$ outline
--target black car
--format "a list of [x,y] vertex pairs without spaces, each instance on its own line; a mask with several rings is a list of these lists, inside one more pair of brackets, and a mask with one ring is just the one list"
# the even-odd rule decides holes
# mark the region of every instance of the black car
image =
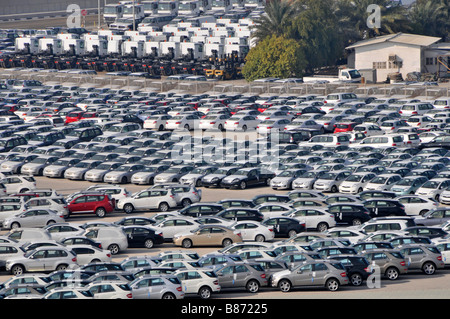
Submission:
[[386,191],[370,190],[368,191],[364,191],[360,193],[359,192],[359,197],[363,200],[365,200],[373,198],[382,198],[391,199],[397,197],[397,194],[393,192]]
[[148,249],[153,248],[156,243],[156,245],[164,243],[164,238],[161,233],[157,233],[152,229],[148,227],[142,226],[126,226],[122,228],[127,236],[128,243],[128,247],[144,247]]
[[125,270],[120,263],[112,262],[102,262],[98,263],[92,263],[81,266],[81,270],[89,270],[93,271],[97,273],[107,271],[125,271]]
[[301,232],[305,231],[306,227],[305,223],[303,223],[296,219],[287,217],[275,217],[265,220],[262,224],[266,226],[272,226],[275,233],[275,237],[282,238],[289,238],[294,236]]
[[261,195],[257,195],[252,198],[252,200],[255,205],[259,205],[265,203],[286,203],[290,201],[290,200],[289,196],[285,195],[275,194],[263,194]]
[[400,203],[396,200],[388,199],[370,199],[363,202],[364,207],[368,210],[371,217],[395,216],[406,216],[405,207],[404,205]]
[[403,230],[408,234],[410,235],[421,236],[425,236],[431,239],[438,238],[442,237],[448,234],[448,233],[439,227],[419,226],[412,226],[414,227],[409,227]]
[[219,217],[230,220],[240,221],[245,220],[251,220],[261,222],[264,220],[264,215],[257,210],[249,208],[230,208],[223,210],[215,215],[213,216]]
[[62,244],[67,246],[76,245],[89,245],[102,249],[102,246],[100,242],[97,242],[89,238],[82,236],[72,236],[74,237],[70,237],[64,238],[61,242]]
[[362,253],[360,252],[363,251],[374,249],[394,249],[393,245],[392,244],[388,242],[374,241],[370,241],[365,242],[361,242],[353,244],[352,246],[358,253]]
[[340,261],[343,266],[345,267],[350,284],[354,286],[359,286],[366,280],[367,280],[371,273],[369,266],[370,264],[367,259],[363,257],[350,255],[346,256],[342,255],[343,256],[331,256],[330,259],[336,260]]
[[214,203],[194,203],[180,210],[179,213],[180,215],[194,217],[198,217],[206,215],[215,215],[223,210],[224,208],[222,205]]
[[346,204],[334,204],[329,206],[328,211],[333,214],[334,214],[337,225],[359,225],[371,219],[369,210],[363,205],[359,204],[344,203]]

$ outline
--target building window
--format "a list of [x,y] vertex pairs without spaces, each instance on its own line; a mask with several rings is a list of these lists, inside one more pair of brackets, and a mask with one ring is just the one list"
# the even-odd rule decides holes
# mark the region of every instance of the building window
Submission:
[[373,69],[386,69],[387,65],[387,63],[385,62],[373,62]]
[[389,69],[393,69],[402,68],[402,66],[403,62],[401,61],[389,61]]
[[426,65],[433,65],[434,63],[434,58],[426,58]]

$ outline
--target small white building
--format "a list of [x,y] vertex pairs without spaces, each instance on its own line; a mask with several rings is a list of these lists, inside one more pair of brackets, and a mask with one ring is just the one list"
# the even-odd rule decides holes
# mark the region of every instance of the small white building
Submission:
[[450,53],[450,43],[438,43],[442,38],[402,33],[396,33],[377,37],[357,42],[351,45],[346,48],[348,55],[348,66],[360,70],[375,70],[376,76],[375,82],[381,82],[386,80],[389,74],[400,72],[405,79],[409,72],[431,73],[438,73],[444,71],[447,75],[447,71],[442,63],[438,63],[438,58]]

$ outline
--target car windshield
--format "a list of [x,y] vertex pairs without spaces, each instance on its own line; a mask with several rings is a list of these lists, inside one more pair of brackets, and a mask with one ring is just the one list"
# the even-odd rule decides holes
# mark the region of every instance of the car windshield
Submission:
[[388,177],[378,177],[374,178],[371,182],[371,183],[376,184],[385,184],[388,179]]
[[336,178],[336,174],[332,173],[327,173],[323,174],[320,178],[320,179],[327,180],[334,180]]
[[345,180],[348,182],[358,182],[362,180],[364,176],[358,175],[351,175]]
[[412,179],[407,178],[400,180],[397,184],[397,185],[404,186],[411,186],[415,181],[415,179]]
[[430,181],[426,182],[423,186],[422,184],[422,188],[437,189],[440,184],[440,182],[436,181]]

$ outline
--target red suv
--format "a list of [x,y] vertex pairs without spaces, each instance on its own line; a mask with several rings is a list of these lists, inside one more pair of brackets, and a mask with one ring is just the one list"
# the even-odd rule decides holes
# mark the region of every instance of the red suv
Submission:
[[334,133],[343,132],[348,132],[353,131],[354,127],[359,123],[352,122],[348,122],[350,123],[339,123],[335,125],[335,128]]
[[73,111],[75,112],[71,112],[66,116],[65,123],[66,124],[78,121],[82,118],[85,112],[79,111]]
[[103,218],[106,214],[114,211],[115,205],[115,201],[110,196],[106,194],[97,193],[95,194],[81,194],[77,195],[69,202],[68,206],[69,214],[78,213],[95,213],[99,218]]

